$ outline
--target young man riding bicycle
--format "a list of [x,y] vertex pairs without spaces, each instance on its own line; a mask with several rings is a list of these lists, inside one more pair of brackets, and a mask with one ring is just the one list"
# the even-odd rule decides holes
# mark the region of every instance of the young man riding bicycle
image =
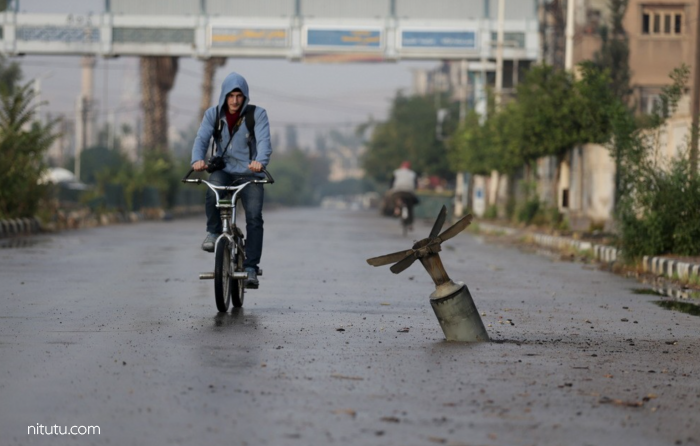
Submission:
[[[196,171],[210,171],[209,181],[218,185],[229,185],[235,181],[265,177],[262,170],[269,162],[272,151],[270,140],[269,122],[265,109],[249,105],[249,89],[246,81],[239,73],[232,72],[223,80],[218,105],[206,110],[192,148],[192,168]],[[246,288],[258,288],[258,266],[261,258],[263,241],[263,223],[262,212],[264,193],[263,184],[251,184],[241,192],[241,200],[245,210],[246,222],[246,258],[244,264],[248,276]],[[222,231],[222,226],[219,211],[216,207],[216,200],[212,191],[207,190],[205,205],[207,221],[206,227],[207,235],[201,248],[208,252],[214,252],[214,243]],[[205,162],[209,141],[214,136],[212,157],[219,158]]]

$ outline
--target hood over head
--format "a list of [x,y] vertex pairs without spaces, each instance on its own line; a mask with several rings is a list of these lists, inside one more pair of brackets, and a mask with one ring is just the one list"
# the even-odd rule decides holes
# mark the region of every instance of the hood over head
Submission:
[[250,101],[248,84],[244,77],[235,72],[231,72],[224,80],[222,84],[217,110],[221,113],[222,108],[226,105],[226,97],[232,90],[239,89],[245,97],[245,100],[242,109],[243,111]]

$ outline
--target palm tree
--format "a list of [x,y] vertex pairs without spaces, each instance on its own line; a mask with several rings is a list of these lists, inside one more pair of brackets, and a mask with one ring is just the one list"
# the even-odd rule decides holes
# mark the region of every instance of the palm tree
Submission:
[[164,152],[168,151],[168,93],[172,89],[178,69],[178,58],[166,56],[145,56],[140,59],[141,82],[142,94],[142,109],[144,114],[143,145],[145,151]]

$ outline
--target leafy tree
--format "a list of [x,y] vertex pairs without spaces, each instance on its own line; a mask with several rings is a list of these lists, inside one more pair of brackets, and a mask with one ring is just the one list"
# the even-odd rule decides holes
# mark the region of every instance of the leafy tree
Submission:
[[81,159],[81,180],[89,184],[95,184],[97,180],[97,176],[106,172],[115,173],[122,169],[125,164],[129,163],[125,156],[116,150],[111,150],[105,147],[99,146],[92,147],[80,153]]
[[322,190],[328,179],[329,167],[326,158],[308,155],[298,149],[293,149],[275,156],[271,172],[275,179],[275,184],[266,189],[266,201],[292,206],[301,206],[316,205],[320,200]]
[[594,56],[593,63],[602,71],[607,70],[610,75],[609,85],[614,96],[627,103],[632,91],[630,87],[631,71],[629,65],[629,42],[623,25],[623,21],[629,0],[609,0],[608,5],[611,16],[611,25],[602,26],[599,31],[602,43],[601,48]]
[[38,208],[39,203],[46,193],[46,187],[37,183],[45,167],[44,154],[57,136],[54,132],[55,120],[45,125],[33,120],[37,105],[31,83],[22,86],[14,85],[0,87],[0,159],[0,218],[33,217]]
[[543,156],[560,156],[578,142],[577,107],[572,94],[574,87],[574,79],[571,74],[561,70],[555,70],[552,66],[540,65],[532,68],[526,76],[525,82],[518,85],[517,92],[517,100],[522,122],[522,135],[524,146],[529,148],[528,158],[537,158]]
[[[447,159],[447,151],[445,143],[437,139],[437,108],[432,98],[421,96],[404,96],[399,92],[395,98],[387,121],[376,125],[367,145],[367,150],[363,159],[363,166],[367,175],[381,183],[388,183],[394,170],[405,160],[411,161],[413,169],[420,173],[447,177],[450,171]],[[452,133],[455,122],[448,117],[441,130],[445,134]],[[457,113],[451,113],[447,116],[453,116]]]
[[485,141],[485,132],[480,123],[480,117],[478,113],[471,109],[448,143],[448,159],[452,168],[456,171],[464,171],[483,175],[488,174],[494,164],[488,159],[489,155],[488,145]]
[[[610,122],[611,106],[615,101],[608,88],[609,77],[591,64],[581,64],[582,80],[576,81],[570,74],[546,65],[535,67],[528,73],[524,82],[518,85],[516,98],[497,111],[489,113],[483,125],[475,112],[470,112],[455,133],[449,144],[449,156],[454,171],[464,170],[474,173],[485,174],[493,170],[506,174],[512,173],[522,166],[544,156],[561,156],[575,144],[591,142],[606,142],[611,132]],[[492,102],[488,110],[495,110]]]
[[20,67],[16,62],[8,63],[4,56],[0,55],[0,92],[4,92],[6,94],[12,94],[14,89],[22,79],[22,75]]

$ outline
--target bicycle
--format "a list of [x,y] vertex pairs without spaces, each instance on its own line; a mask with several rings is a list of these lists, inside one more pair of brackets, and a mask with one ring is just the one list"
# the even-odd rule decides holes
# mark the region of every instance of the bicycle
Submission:
[[392,197],[394,208],[394,215],[400,218],[403,236],[407,236],[409,230],[412,230],[413,220],[413,208],[418,200],[413,192],[401,191],[393,193]]
[[[216,196],[216,206],[220,212],[222,223],[222,232],[215,242],[215,261],[213,273],[203,273],[199,275],[199,279],[213,279],[216,306],[219,312],[227,312],[231,301],[236,309],[242,307],[244,301],[246,273],[243,267],[243,263],[245,259],[245,238],[241,230],[236,224],[236,208],[240,192],[250,184],[273,184],[274,180],[267,170],[263,168],[262,172],[267,176],[265,180],[253,179],[237,185],[219,186],[202,179],[189,179],[193,169],[182,179],[182,183],[206,184]],[[220,197],[220,191],[225,195],[232,194],[230,199]],[[258,270],[258,275],[262,275],[262,270]]]

